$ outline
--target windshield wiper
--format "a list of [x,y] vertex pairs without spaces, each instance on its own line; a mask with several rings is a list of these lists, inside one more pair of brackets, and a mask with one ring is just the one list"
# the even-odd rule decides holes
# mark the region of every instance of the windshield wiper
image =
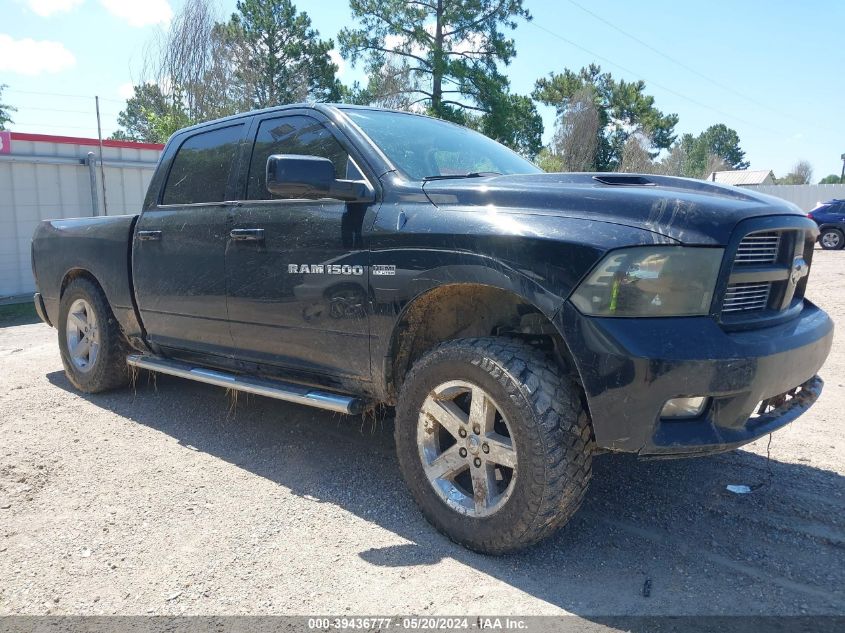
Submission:
[[450,179],[477,178],[482,177],[503,175],[499,172],[491,171],[486,171],[482,172],[472,172],[464,174],[442,175],[427,176],[423,178],[423,181],[445,180]]

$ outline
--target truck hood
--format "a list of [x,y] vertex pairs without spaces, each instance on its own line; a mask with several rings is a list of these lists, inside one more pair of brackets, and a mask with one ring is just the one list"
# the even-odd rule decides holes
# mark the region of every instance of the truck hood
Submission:
[[424,190],[432,203],[440,207],[473,211],[480,207],[495,207],[497,211],[579,218],[641,228],[687,244],[712,244],[725,245],[737,223],[749,217],[780,215],[805,215],[798,207],[784,200],[745,189],[697,180],[664,176],[603,173],[556,173],[515,175],[429,181],[424,184]]

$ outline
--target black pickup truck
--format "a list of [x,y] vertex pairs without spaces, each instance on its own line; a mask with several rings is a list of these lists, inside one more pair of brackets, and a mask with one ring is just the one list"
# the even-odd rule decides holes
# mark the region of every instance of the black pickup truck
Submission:
[[32,252],[38,314],[56,327],[67,378],[82,391],[95,392],[126,385],[133,370],[145,369],[349,414],[384,405],[395,407],[395,437],[400,469],[423,514],[451,539],[482,552],[500,553],[538,541],[571,518],[584,497],[596,452],[621,450],[645,457],[679,457],[730,450],[788,424],[815,403],[823,386],[817,373],[830,351],[834,325],[825,313],[804,297],[818,227],[792,204],[746,190],[672,177],[602,173],[548,174],[492,140],[456,125],[413,114],[350,106],[294,105],[244,114],[181,130],[166,145],[139,215],[44,221],[34,233]]

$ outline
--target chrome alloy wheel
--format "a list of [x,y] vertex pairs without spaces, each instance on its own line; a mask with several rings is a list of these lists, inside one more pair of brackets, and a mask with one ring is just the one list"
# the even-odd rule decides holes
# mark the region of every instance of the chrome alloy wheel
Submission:
[[517,452],[512,440],[509,425],[491,396],[482,388],[464,381],[451,381],[439,385],[429,393],[421,408],[417,432],[418,448],[424,471],[431,485],[440,498],[452,509],[463,514],[479,518],[491,515],[502,508],[512,493],[517,474]]
[[98,356],[100,344],[100,335],[96,316],[90,304],[84,299],[78,299],[72,303],[68,312],[66,330],[67,347],[71,362],[79,371],[86,372],[92,368]]
[[835,231],[828,231],[823,234],[821,240],[823,246],[829,249],[835,249],[839,247],[841,238],[839,233]]

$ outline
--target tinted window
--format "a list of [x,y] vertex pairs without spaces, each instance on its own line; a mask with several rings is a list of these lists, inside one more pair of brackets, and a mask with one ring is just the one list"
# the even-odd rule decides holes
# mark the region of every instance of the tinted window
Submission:
[[497,172],[503,174],[539,173],[541,170],[506,147],[481,134],[463,127],[432,118],[395,112],[361,109],[347,109],[346,114],[359,126],[399,169],[413,179],[422,179],[428,176],[444,176],[468,174],[475,172]]
[[224,201],[230,172],[236,156],[239,142],[242,132],[242,124],[201,133],[190,137],[182,143],[174,159],[163,195],[162,204],[186,204]]
[[262,121],[258,130],[251,158],[247,192],[247,199],[254,200],[270,199],[279,197],[268,192],[265,185],[267,159],[274,154],[286,154],[316,156],[330,159],[334,163],[336,176],[345,179],[347,172],[348,154],[328,129],[315,119],[304,116],[286,116]]

